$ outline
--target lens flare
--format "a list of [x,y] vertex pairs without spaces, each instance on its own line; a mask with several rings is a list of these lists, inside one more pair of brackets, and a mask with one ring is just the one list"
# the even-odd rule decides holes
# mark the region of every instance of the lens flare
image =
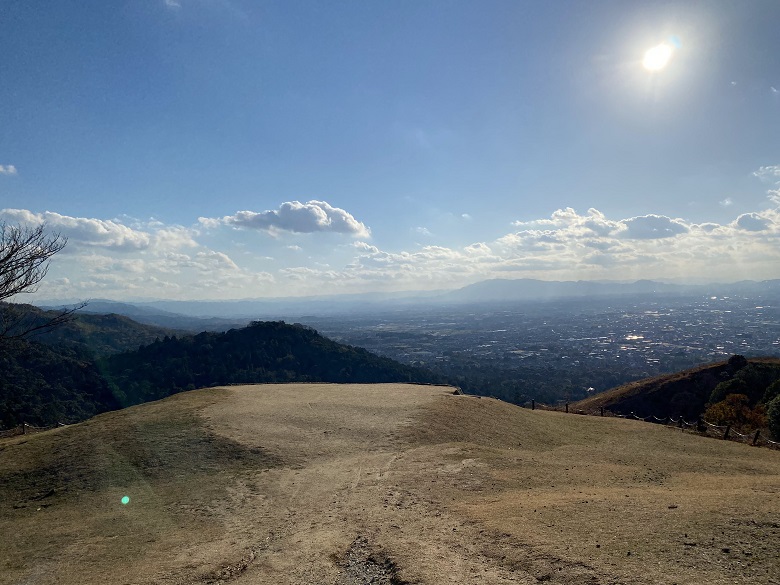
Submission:
[[657,71],[663,69],[667,65],[673,54],[673,47],[666,43],[662,43],[647,50],[644,56],[643,65],[648,71]]

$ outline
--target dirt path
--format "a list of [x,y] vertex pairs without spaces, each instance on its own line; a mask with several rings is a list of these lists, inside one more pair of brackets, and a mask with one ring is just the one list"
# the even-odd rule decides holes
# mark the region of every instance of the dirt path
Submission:
[[[17,540],[0,547],[0,583],[265,584],[316,584],[327,585],[473,583],[657,584],[709,583],[776,584],[780,570],[780,453],[681,434],[645,423],[524,410],[495,400],[454,395],[449,388],[402,385],[288,385],[233,387],[196,392],[101,417],[55,434],[0,444],[0,477],[16,491],[2,491],[0,529],[17,533]],[[124,492],[134,494],[131,505],[115,504]],[[42,510],[36,498],[55,489]],[[102,452],[96,461],[85,453]]]

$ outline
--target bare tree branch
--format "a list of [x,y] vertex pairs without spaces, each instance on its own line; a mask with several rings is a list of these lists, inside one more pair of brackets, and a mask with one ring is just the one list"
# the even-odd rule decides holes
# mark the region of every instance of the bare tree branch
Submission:
[[85,303],[68,308],[53,316],[32,309],[31,307],[5,302],[18,294],[37,292],[40,283],[47,274],[50,258],[63,249],[68,239],[58,233],[48,233],[44,224],[34,227],[10,225],[0,221],[0,341],[21,338],[32,334],[49,330],[68,321],[74,313],[85,306]]
[[22,293],[31,293],[36,291],[41,280],[45,277],[48,270],[49,260],[52,256],[63,249],[68,240],[58,233],[47,234],[45,224],[33,227],[12,226],[0,221],[0,302]]

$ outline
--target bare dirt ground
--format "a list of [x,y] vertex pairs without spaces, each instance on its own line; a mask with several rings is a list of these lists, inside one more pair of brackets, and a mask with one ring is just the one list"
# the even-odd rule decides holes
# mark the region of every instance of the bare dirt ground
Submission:
[[648,423],[525,410],[491,399],[453,395],[449,388],[403,385],[288,385],[235,387],[197,391],[99,417],[73,427],[0,441],[0,583],[39,584],[251,584],[558,583],[589,584],[780,583],[780,453],[686,434]]

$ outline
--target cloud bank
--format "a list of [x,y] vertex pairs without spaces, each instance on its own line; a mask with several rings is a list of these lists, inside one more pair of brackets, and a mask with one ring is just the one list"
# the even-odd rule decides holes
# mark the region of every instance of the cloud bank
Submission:
[[[403,249],[389,250],[370,237],[370,230],[346,211],[316,200],[305,203],[289,202],[272,211],[239,213],[215,219],[201,218],[192,226],[171,225],[155,220],[80,218],[55,213],[13,209],[0,210],[0,220],[31,225],[43,225],[70,238],[65,251],[54,259],[51,272],[40,292],[40,298],[138,297],[171,298],[242,298],[351,292],[453,288],[488,278],[537,278],[551,280],[593,279],[692,278],[725,281],[780,278],[780,203],[763,210],[742,214],[727,223],[699,222],[657,214],[615,219],[592,207],[582,213],[568,207],[554,211],[548,218],[513,222],[513,230],[496,238],[460,246],[436,245],[448,235],[428,232],[425,243],[408,243]],[[352,241],[325,236],[330,232],[350,236]],[[255,238],[256,231],[274,234],[274,238]]]

